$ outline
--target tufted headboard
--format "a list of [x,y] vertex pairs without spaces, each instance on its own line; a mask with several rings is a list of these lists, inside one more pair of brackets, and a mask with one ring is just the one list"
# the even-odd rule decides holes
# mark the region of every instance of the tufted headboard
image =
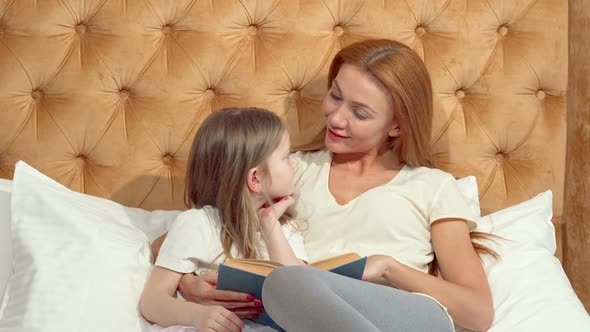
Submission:
[[562,221],[566,156],[566,87],[568,83],[568,2],[563,0],[345,0],[263,0],[172,0],[0,0],[0,177],[12,178],[15,161],[22,159],[72,189],[146,209],[182,209],[185,167],[191,140],[205,115],[226,106],[256,106],[271,109],[288,120],[294,145],[306,144],[323,128],[320,102],[326,90],[326,74],[331,57],[343,46],[360,39],[382,37],[400,40],[413,48],[423,58],[431,74],[435,93],[435,119],[432,140],[436,165],[458,177],[476,175],[484,214],[527,199],[548,188],[554,192],[554,211],[561,257]]

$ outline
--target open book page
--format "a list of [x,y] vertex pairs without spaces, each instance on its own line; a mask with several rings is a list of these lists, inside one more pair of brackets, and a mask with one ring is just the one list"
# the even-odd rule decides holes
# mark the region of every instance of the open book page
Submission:
[[257,274],[264,276],[268,276],[274,269],[282,265],[282,264],[275,262],[265,260],[247,259],[228,259],[222,264],[238,269],[251,272]]
[[337,267],[360,259],[362,257],[355,253],[348,253],[346,254],[340,255],[332,257],[311,263],[308,265],[324,270],[330,270]]
[[[227,266],[261,275],[266,276],[276,268],[282,266],[282,264],[275,262],[266,260],[246,259],[228,259],[223,264]],[[361,257],[355,253],[346,253],[348,254],[339,255],[315,262],[309,264],[309,266],[325,270],[330,270],[332,269],[360,259]]]

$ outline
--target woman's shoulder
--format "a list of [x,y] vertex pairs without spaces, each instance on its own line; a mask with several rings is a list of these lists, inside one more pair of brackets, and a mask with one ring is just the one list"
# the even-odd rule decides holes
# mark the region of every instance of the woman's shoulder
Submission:
[[292,157],[297,161],[295,179],[296,184],[300,178],[306,174],[312,174],[316,173],[312,170],[320,171],[321,167],[331,162],[331,154],[326,148],[321,150],[313,151],[301,151],[292,153]]
[[455,179],[453,175],[447,172],[440,169],[422,166],[414,167],[416,166],[405,166],[404,170],[410,179],[424,181],[433,184],[441,184],[451,180]]

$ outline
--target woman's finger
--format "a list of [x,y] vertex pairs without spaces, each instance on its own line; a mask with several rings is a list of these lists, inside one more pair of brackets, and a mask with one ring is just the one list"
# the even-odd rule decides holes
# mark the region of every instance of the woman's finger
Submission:
[[241,308],[231,309],[229,310],[240,317],[244,318],[245,316],[254,315],[262,313],[266,312],[265,311],[263,307],[250,307],[246,308]]
[[249,303],[254,301],[255,299],[253,296],[248,294],[234,291],[225,290],[212,289],[208,291],[207,298],[214,301],[233,302]]

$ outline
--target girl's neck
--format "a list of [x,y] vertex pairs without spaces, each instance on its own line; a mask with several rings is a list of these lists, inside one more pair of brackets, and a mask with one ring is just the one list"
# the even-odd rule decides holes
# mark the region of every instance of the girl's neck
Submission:
[[266,200],[262,194],[255,193],[251,192],[250,194],[252,197],[252,201],[254,205],[256,208],[260,208],[265,204],[267,203]]

